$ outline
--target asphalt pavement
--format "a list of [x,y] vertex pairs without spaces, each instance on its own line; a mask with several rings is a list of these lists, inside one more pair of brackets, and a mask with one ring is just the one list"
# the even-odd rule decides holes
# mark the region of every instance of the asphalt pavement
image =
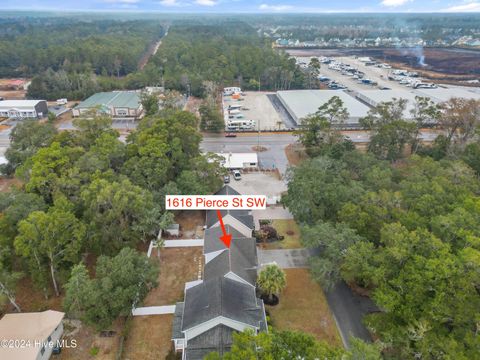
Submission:
[[372,341],[369,331],[363,323],[364,316],[371,313],[380,311],[370,298],[360,296],[352,292],[345,282],[341,281],[331,290],[325,292],[329,306],[333,314],[342,338],[345,347],[349,348],[351,336],[359,338],[367,342]]
[[291,134],[253,134],[244,134],[240,135],[235,138],[227,138],[222,135],[205,135],[200,146],[203,151],[222,153],[226,153],[230,152],[234,153],[249,152],[254,151],[253,147],[258,145],[263,146],[267,150],[258,153],[260,165],[266,168],[278,168],[281,174],[284,175],[288,167],[288,160],[285,153],[285,147],[290,144],[296,141],[295,137]]

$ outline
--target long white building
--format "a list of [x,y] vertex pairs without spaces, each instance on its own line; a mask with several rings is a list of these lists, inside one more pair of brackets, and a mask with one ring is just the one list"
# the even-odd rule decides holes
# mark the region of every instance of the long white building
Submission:
[[4,100],[0,102],[0,117],[15,118],[42,118],[47,116],[48,112],[47,102],[44,100]]

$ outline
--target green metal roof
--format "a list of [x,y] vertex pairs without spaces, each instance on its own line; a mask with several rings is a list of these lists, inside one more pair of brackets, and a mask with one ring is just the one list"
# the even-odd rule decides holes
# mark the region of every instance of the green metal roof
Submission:
[[97,93],[88,98],[79,104],[76,108],[91,108],[99,106],[111,106],[116,108],[120,107],[124,107],[136,109],[138,108],[141,101],[140,99],[140,95],[138,92],[120,91],[115,91],[113,92],[103,92]]

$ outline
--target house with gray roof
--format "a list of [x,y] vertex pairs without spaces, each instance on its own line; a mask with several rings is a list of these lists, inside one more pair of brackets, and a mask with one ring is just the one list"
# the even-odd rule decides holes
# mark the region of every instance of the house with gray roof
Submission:
[[[240,332],[249,329],[256,332],[267,331],[267,324],[264,305],[263,301],[256,295],[256,284],[258,262],[257,257],[256,240],[251,237],[253,226],[253,218],[247,211],[239,210],[232,210],[223,212],[226,231],[232,235],[232,242],[229,249],[218,239],[222,234],[222,230],[213,216],[217,217],[216,211],[207,212],[207,228],[205,232],[204,247],[205,264],[203,280],[190,282],[185,285],[184,301],[176,304],[173,326],[173,333],[172,338],[176,351],[182,352],[182,360],[201,360],[208,354],[215,351],[222,355],[230,350],[233,339],[232,335],[236,331]],[[225,186],[215,195],[239,195],[231,187]],[[224,218],[230,218],[228,224]]]
[[140,92],[136,91],[114,91],[110,92],[102,92],[94,94],[76,106],[72,111],[73,116],[77,117],[90,112],[94,112],[111,116],[115,118],[138,118],[142,116],[143,112],[143,108],[140,96]]

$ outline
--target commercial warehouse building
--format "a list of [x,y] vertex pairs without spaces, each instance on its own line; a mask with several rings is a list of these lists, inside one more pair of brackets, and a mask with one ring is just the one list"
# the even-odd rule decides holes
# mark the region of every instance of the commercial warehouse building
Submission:
[[360,118],[365,117],[370,109],[369,107],[357,99],[343,91],[335,90],[291,90],[287,91],[281,91],[277,92],[277,97],[289,114],[298,125],[301,125],[303,118],[318,111],[318,108],[330,100],[332,97],[337,96],[342,100],[349,113],[349,117],[345,123],[345,127],[357,127]]
[[15,118],[42,118],[48,115],[48,111],[47,102],[44,100],[4,100],[0,102],[0,117]]
[[439,102],[443,102],[455,97],[458,98],[463,98],[467,99],[480,100],[480,93],[476,92],[469,88],[459,87],[453,87],[449,88],[424,89],[414,90],[421,96],[425,96],[432,99],[432,101]]
[[389,102],[395,99],[403,99],[407,100],[406,109],[403,115],[405,119],[413,119],[412,111],[415,107],[416,97],[426,97],[437,104],[448,100],[454,97],[469,99],[480,100],[480,93],[476,93],[467,89],[458,87],[459,88],[440,88],[432,89],[398,90],[363,90],[356,93],[356,98],[369,105],[370,106],[374,107],[383,102]]
[[73,110],[73,116],[79,116],[92,111],[96,111],[97,113],[106,114],[116,118],[138,118],[142,115],[143,111],[139,92],[133,91],[114,91],[112,92],[106,92],[96,93],[78,105]]
[[386,102],[390,102],[396,99],[402,99],[407,100],[405,113],[403,114],[405,119],[411,119],[412,115],[411,111],[415,108],[416,96],[425,96],[413,90],[410,91],[406,90],[363,90],[356,93],[356,97],[363,102],[373,107],[377,106],[381,103]]

